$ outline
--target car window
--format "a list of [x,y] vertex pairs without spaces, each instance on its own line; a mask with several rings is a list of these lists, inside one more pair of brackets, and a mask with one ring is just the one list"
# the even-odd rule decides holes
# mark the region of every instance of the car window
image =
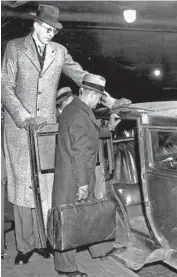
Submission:
[[160,169],[174,170],[177,171],[177,131],[167,131],[151,130],[151,140],[152,144],[153,160],[153,167]]

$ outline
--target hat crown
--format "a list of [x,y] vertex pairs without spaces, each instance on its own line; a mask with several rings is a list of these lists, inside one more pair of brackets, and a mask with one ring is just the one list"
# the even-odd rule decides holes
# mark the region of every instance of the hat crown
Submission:
[[71,93],[72,92],[70,87],[64,87],[60,89],[59,89],[57,93],[57,97],[58,97],[64,94],[64,93],[68,93],[66,92]]
[[82,83],[82,87],[89,88],[87,89],[92,89],[101,93],[103,93],[105,89],[106,79],[101,76],[93,74],[86,74],[83,79]]
[[40,4],[38,9],[37,16],[40,17],[53,17],[57,22],[59,19],[59,9],[56,7],[48,5]]
[[72,97],[72,91],[70,87],[64,87],[60,89],[59,89],[57,93],[56,99],[56,103],[58,104],[69,98],[71,95]]
[[59,13],[60,15],[59,9],[58,7],[50,5],[40,4],[38,8],[38,10],[36,16],[39,19],[52,26],[53,27],[60,29],[62,28],[62,25],[58,22],[59,20]]

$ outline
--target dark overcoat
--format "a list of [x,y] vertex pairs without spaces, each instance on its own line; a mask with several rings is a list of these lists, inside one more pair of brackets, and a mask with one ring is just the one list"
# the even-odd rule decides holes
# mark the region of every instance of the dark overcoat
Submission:
[[96,154],[98,149],[99,137],[99,127],[95,117],[91,109],[83,102],[79,98],[75,98],[63,111],[60,117],[59,121],[58,144],[56,151],[56,163],[54,179],[53,194],[53,206],[59,206],[65,203],[75,203],[78,187],[88,185],[89,189],[90,197],[92,196],[96,180],[95,174],[96,160]]
[[[34,43],[31,35],[10,41],[7,45],[2,66],[2,101],[6,109],[5,114],[4,126],[5,132],[5,149],[8,184],[8,193],[9,201],[18,206],[23,206],[31,208],[35,208],[33,194],[31,187],[31,175],[29,153],[27,134],[26,129],[20,129],[20,125],[23,121],[31,116],[41,116],[47,119],[47,123],[52,123],[56,122],[56,94],[61,73],[63,72],[80,86],[83,78],[86,73],[78,63],[74,62],[72,58],[68,53],[66,47],[54,42],[50,42],[46,48],[46,55],[43,68],[41,69]],[[40,177],[43,184],[43,191],[48,199],[51,194],[53,181],[52,177],[47,174]],[[43,182],[45,176],[46,181]]]

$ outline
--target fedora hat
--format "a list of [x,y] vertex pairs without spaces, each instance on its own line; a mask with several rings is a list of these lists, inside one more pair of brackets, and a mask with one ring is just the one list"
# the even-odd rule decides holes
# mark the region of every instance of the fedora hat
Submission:
[[101,76],[93,74],[85,74],[85,75],[82,81],[81,87],[88,89],[89,89],[93,90],[102,94],[104,94],[106,81],[105,78],[104,78]]
[[36,14],[35,18],[36,18],[44,22],[53,27],[58,29],[62,29],[62,24],[58,22],[59,20],[59,9],[55,6],[50,5],[40,4],[38,8],[37,14]]
[[68,97],[73,96],[72,91],[70,87],[64,87],[62,88],[57,91],[56,104],[58,104],[62,102],[62,101],[67,99]]

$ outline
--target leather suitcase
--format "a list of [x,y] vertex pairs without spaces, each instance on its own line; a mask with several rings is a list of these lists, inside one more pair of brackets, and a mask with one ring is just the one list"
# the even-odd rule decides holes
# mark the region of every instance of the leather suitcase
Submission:
[[74,205],[68,204],[63,205],[58,208],[55,207],[49,210],[47,228],[47,232],[48,238],[53,248],[61,251],[68,250],[83,246],[97,243],[110,240],[114,240],[116,235],[116,209],[115,205],[112,201],[108,200],[95,200],[97,201],[76,203]]

